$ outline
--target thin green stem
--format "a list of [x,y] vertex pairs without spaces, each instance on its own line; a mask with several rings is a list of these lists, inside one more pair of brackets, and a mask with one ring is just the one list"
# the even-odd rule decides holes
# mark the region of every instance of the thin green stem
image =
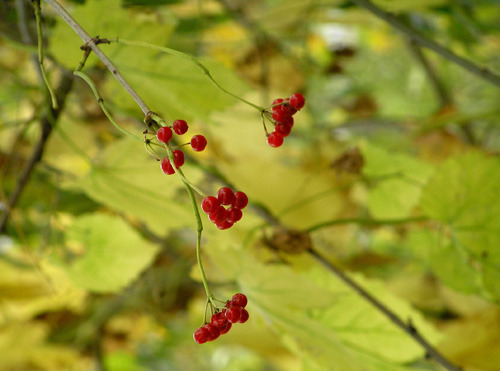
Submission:
[[40,1],[36,0],[33,3],[35,16],[36,20],[38,41],[38,60],[42,76],[50,95],[53,109],[57,109],[58,105],[56,97],[54,92],[49,82],[46,71],[44,65],[43,39]]
[[[197,262],[200,272],[202,279],[203,284],[208,300],[214,305],[213,301],[214,297],[210,290],[207,279],[202,262],[201,255],[201,240],[203,228],[203,224],[201,218],[193,190],[191,186],[181,178],[183,182],[189,196],[193,210],[195,215],[197,226],[197,237],[196,252]],[[183,172],[179,169],[179,173]]]
[[209,70],[196,58],[192,56],[170,48],[155,45],[144,42],[128,40],[121,38],[116,37],[108,40],[111,42],[115,42],[120,44],[143,47],[148,48],[162,52],[168,54],[180,57],[188,60],[196,65],[218,89],[238,100],[256,109],[260,112],[264,111],[265,109],[250,102],[244,99],[229,91],[220,85],[212,76]]
[[428,221],[429,219],[424,216],[420,216],[416,217],[412,217],[397,219],[384,219],[378,220],[366,218],[352,218],[338,219],[332,220],[317,224],[308,228],[306,232],[310,233],[323,228],[333,226],[349,224],[356,224],[373,226],[390,225],[396,225],[417,222]]
[[[184,175],[181,169],[176,167],[177,166],[173,165],[172,168],[173,168],[175,172],[183,182],[185,184],[198,193],[198,194],[203,197],[207,197],[206,196],[203,191],[202,191],[197,187],[190,182]],[[166,148],[168,158],[169,158],[171,164],[174,164],[174,159],[173,152],[169,145],[165,144],[164,145],[165,150]]]
[[118,130],[127,135],[141,142],[144,142],[143,139],[124,129],[117,124],[105,106],[104,102],[99,93],[94,83],[89,76],[84,73],[80,71],[74,71],[74,75],[75,75],[81,78],[88,84],[92,91],[98,103],[102,110],[105,114],[108,119]]

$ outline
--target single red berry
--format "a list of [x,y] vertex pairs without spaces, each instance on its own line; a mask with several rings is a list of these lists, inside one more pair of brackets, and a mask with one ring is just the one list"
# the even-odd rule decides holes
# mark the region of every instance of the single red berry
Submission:
[[239,320],[241,316],[242,310],[242,308],[234,306],[226,310],[225,315],[229,322],[233,323],[237,323]]
[[290,116],[288,117],[280,123],[287,125],[290,125],[288,126],[293,127],[294,123],[294,121],[293,117]]
[[242,213],[241,209],[231,206],[231,207],[227,209],[227,215],[226,219],[227,221],[232,223],[233,224],[242,219]]
[[235,199],[232,204],[233,207],[240,209],[244,209],[248,204],[248,199],[247,195],[244,192],[238,191],[236,192],[235,193]]
[[220,326],[220,334],[222,335],[227,333],[231,328],[232,327],[232,323],[228,321],[226,321],[225,326],[224,324],[221,328]]
[[175,165],[177,169],[183,165],[184,163],[185,158],[184,157],[184,153],[180,150],[175,150],[173,151],[174,161],[174,165]]
[[168,175],[174,174],[175,172],[175,171],[171,164],[169,159],[168,158],[164,158],[161,163],[161,168],[164,173]]
[[272,132],[267,138],[267,141],[270,146],[275,148],[280,147],[283,143],[283,136],[276,132]]
[[202,135],[197,135],[193,136],[190,143],[193,150],[199,152],[204,150],[207,144],[207,142],[206,138]]
[[274,111],[272,115],[272,118],[277,122],[283,122],[289,118],[287,117],[291,117],[291,114],[287,113],[282,110],[279,111]]
[[285,115],[290,116],[294,115],[297,111],[297,110],[288,104],[284,104],[283,106],[282,104],[281,112]]
[[282,123],[277,123],[275,127],[275,131],[281,135],[283,137],[287,137],[291,132],[292,127],[286,124]]
[[172,130],[168,127],[164,126],[166,127],[163,127],[159,128],[156,134],[158,141],[162,142],[163,143],[168,143],[172,137]]
[[249,314],[247,310],[246,309],[242,309],[241,315],[239,321],[239,323],[245,323],[249,318]]
[[203,325],[203,328],[207,329],[209,332],[209,334],[208,341],[212,341],[216,339],[220,336],[220,329],[212,324],[210,323]]
[[187,132],[188,128],[188,125],[186,121],[184,120],[175,120],[173,123],[173,130],[174,130],[176,134],[181,135]]
[[291,95],[289,101],[290,106],[297,110],[299,110],[304,107],[305,103],[305,99],[303,95],[299,93],[295,93]]
[[220,202],[216,197],[212,196],[208,196],[203,199],[203,200],[201,205],[202,209],[205,213],[210,214],[218,210],[219,206],[220,206]]
[[214,224],[221,223],[227,218],[227,211],[223,206],[219,206],[219,208],[214,212],[209,214],[209,218]]
[[247,298],[244,294],[240,293],[234,294],[231,300],[232,306],[236,306],[242,308],[244,308],[247,304]]
[[219,312],[212,315],[211,319],[211,323],[215,326],[219,328],[219,329],[223,327],[228,321],[223,312]]
[[235,194],[231,188],[227,187],[223,187],[219,189],[217,196],[218,200],[224,205],[231,205],[235,199]]
[[220,222],[217,222],[216,224],[217,228],[221,230],[225,230],[231,228],[233,225],[235,223],[227,219],[227,216],[226,219]]
[[207,342],[210,336],[210,331],[203,326],[199,328],[194,332],[193,337],[195,341],[196,342],[200,344]]
[[281,106],[282,105],[278,105],[281,104],[283,101],[283,99],[279,98],[277,99],[275,99],[272,103],[272,107],[273,105],[272,110],[275,111],[280,110]]

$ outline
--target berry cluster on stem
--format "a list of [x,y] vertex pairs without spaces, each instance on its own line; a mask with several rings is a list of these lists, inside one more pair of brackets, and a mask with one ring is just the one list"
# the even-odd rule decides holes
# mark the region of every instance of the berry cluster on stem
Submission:
[[245,323],[249,318],[249,313],[245,308],[247,304],[247,297],[241,293],[237,293],[231,298],[233,299],[227,301],[224,307],[220,311],[217,307],[216,310],[212,315],[210,322],[203,325],[196,330],[193,335],[195,342],[202,344],[208,341],[212,341],[216,339],[221,335],[226,334],[231,328],[234,323]]
[[[186,133],[188,129],[188,124],[183,120],[175,120],[171,126],[163,126],[158,129],[156,136],[158,141],[167,145],[173,137],[173,132],[178,135],[182,135]],[[178,149],[172,151],[174,166],[168,157],[163,158],[161,162],[161,168],[164,173],[168,175],[175,173],[174,165],[178,169],[184,164],[184,152]],[[190,144],[193,150],[199,152],[204,150],[207,144],[206,138],[202,135],[194,135],[189,143],[185,144]]]
[[[267,135],[267,142],[272,147],[280,147],[283,143],[285,137],[289,136],[293,127],[294,123],[293,115],[305,106],[305,99],[303,95],[299,93],[294,93],[289,98],[283,99],[279,98],[274,100],[271,107],[272,113],[266,111],[266,117],[274,123],[274,131]],[[270,114],[271,118],[268,118]]]
[[202,209],[208,216],[210,221],[214,223],[221,230],[227,229],[231,227],[242,218],[242,210],[248,205],[248,196],[243,192],[239,191],[235,192],[229,187],[223,187],[218,190],[217,197],[212,196],[208,196],[203,199],[201,205]]

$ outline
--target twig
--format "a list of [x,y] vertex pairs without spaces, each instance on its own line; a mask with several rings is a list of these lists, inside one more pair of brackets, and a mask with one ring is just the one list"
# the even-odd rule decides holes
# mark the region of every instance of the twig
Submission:
[[453,100],[446,88],[431,65],[426,57],[423,53],[420,46],[413,40],[409,40],[408,45],[410,50],[423,67],[429,78],[431,84],[439,99],[440,103],[440,108],[443,108],[452,104]]
[[373,226],[394,225],[404,224],[408,223],[426,221],[429,219],[423,216],[418,217],[411,217],[399,219],[384,219],[378,220],[366,218],[355,218],[337,219],[329,221],[323,222],[308,228],[306,232],[310,233],[319,229],[331,226],[350,224],[356,224]]
[[[453,97],[451,96],[424,54],[423,53],[420,46],[414,41],[410,40],[408,44],[410,49],[415,57],[422,65],[428,76],[432,86],[434,89],[440,100],[440,108],[442,109],[453,104]],[[474,134],[472,130],[470,122],[466,122],[462,125],[460,125],[460,129],[461,129],[467,141],[471,144],[476,143],[476,139]]]
[[312,249],[308,251],[313,257],[352,289],[358,293],[363,299],[367,301],[383,314],[393,323],[400,328],[424,348],[429,356],[446,369],[452,371],[460,371],[461,369],[451,363],[436,349],[423,338],[411,322],[407,323],[403,322],[396,314],[369,293],[350,278],[339,268],[325,259],[315,250]]
[[150,110],[148,106],[128,82],[124,78],[116,67],[106,55],[101,50],[96,44],[93,39],[71,16],[56,0],[42,0],[52,7],[55,12],[69,25],[88,47],[90,47],[95,54],[108,69],[139,106],[146,116]]
[[470,61],[464,58],[459,56],[450,50],[435,41],[424,36],[411,27],[404,23],[392,14],[378,7],[369,0],[349,0],[354,4],[369,11],[376,16],[390,24],[394,28],[406,35],[412,40],[421,46],[432,50],[443,57],[467,70],[472,73],[493,85],[500,87],[500,76],[489,69],[485,67],[481,67]]
[[121,132],[143,143],[143,140],[137,136],[123,128],[118,125],[104,104],[104,101],[100,95],[94,83],[89,76],[84,73],[80,71],[74,71],[73,74],[81,78],[88,84],[92,91],[99,105],[104,113],[108,119],[113,125],[113,126]]
[[74,80],[72,74],[66,72],[62,74],[62,79],[56,93],[57,105],[57,109],[51,107],[41,121],[41,127],[42,131],[41,136],[34,148],[32,154],[19,175],[16,186],[12,193],[10,195],[6,209],[0,218],[0,232],[5,232],[6,224],[12,210],[17,203],[21,194],[25,187],[36,164],[41,160],[45,147],[45,145],[59,116],[62,112],[65,100],[71,89],[73,81]]

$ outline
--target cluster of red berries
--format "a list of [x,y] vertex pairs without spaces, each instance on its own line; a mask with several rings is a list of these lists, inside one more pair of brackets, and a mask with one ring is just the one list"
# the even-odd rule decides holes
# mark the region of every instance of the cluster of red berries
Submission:
[[[188,129],[188,124],[183,120],[175,120],[172,125],[172,127],[166,126],[159,128],[156,134],[158,141],[167,144],[172,138],[173,134],[172,129],[178,135],[182,135],[186,133]],[[207,144],[206,138],[202,135],[194,135],[189,143],[194,151],[200,152],[204,150]],[[173,151],[174,165],[177,169],[184,164],[184,152],[178,149]],[[166,157],[161,162],[162,171],[166,174],[170,175],[176,172],[175,171],[168,157]]]
[[[242,218],[242,209],[246,207],[248,203],[248,196],[243,192],[239,191],[235,192],[229,187],[223,187],[218,190],[217,197],[212,196],[208,196],[203,199],[201,205],[202,209],[208,216],[211,221],[221,230],[227,229],[231,227]],[[226,209],[224,206],[230,206]]]
[[212,315],[210,323],[205,324],[196,330],[193,335],[195,341],[200,344],[217,339],[221,335],[226,334],[231,328],[233,323],[245,323],[249,318],[249,314],[245,307],[247,303],[247,299],[245,295],[240,293],[238,293],[233,296],[231,300],[228,300],[222,311],[216,313]]
[[272,117],[276,124],[273,132],[268,135],[267,140],[268,144],[272,147],[279,147],[283,144],[284,138],[290,134],[294,123],[293,115],[305,105],[305,99],[303,95],[299,93],[295,93],[285,100],[280,98],[273,101],[272,106]]

